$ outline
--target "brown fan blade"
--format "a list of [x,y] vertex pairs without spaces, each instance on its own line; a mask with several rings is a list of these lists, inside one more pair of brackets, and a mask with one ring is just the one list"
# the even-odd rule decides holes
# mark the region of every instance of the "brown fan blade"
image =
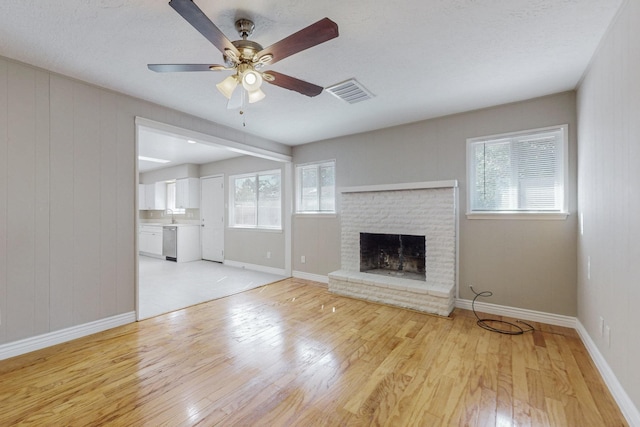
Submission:
[[263,74],[273,75],[273,79],[265,78],[264,80],[274,85],[287,89],[298,92],[304,95],[311,97],[317,96],[323,91],[323,87],[292,77],[269,70]]
[[212,64],[148,64],[148,68],[153,71],[162,73],[167,72],[177,72],[212,71],[216,71],[225,70],[228,68],[224,65]]
[[220,51],[224,54],[226,48],[240,56],[239,51],[223,33],[218,28],[202,11],[192,0],[170,0],[169,5],[196,29]]
[[281,40],[257,53],[258,58],[266,54],[272,54],[274,59],[269,62],[272,64],[294,54],[332,39],[338,36],[338,25],[327,17],[317,22]]

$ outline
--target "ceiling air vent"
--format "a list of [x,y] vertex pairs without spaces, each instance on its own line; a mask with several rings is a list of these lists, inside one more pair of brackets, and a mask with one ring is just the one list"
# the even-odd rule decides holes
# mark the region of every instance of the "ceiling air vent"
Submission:
[[326,88],[325,90],[340,99],[351,104],[353,104],[370,99],[374,96],[364,86],[354,79],[348,80]]

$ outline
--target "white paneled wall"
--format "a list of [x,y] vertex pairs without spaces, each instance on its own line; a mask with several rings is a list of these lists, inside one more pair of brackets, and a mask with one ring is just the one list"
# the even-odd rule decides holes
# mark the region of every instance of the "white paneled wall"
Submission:
[[0,86],[3,100],[0,116],[3,131],[1,167],[3,182],[0,198],[2,245],[0,277],[2,321],[2,342],[9,342],[93,321],[134,310],[134,236],[133,185],[135,181],[133,114],[121,117],[128,123],[128,132],[118,134],[118,103],[116,95],[91,86],[10,61],[1,60]]
[[47,75],[42,72],[26,68],[9,62],[5,67],[6,97],[6,125],[1,128],[6,132],[5,170],[6,184],[6,208],[2,216],[5,220],[6,261],[5,276],[5,305],[2,309],[6,340],[12,340],[28,335],[38,334],[48,330],[48,290],[49,248],[39,237],[48,237],[49,225],[46,201],[48,197],[48,167],[49,149],[47,140],[48,126],[48,98],[49,88]]
[[73,325],[73,286],[75,278],[73,268],[74,247],[73,218],[74,201],[73,194],[73,115],[63,107],[73,106],[73,95],[74,85],[72,81],[52,76],[50,95],[52,104],[50,113],[51,121],[50,146],[50,189],[52,196],[50,203],[50,223],[54,225],[50,233],[51,266],[50,275],[50,306],[56,308],[50,313],[52,331]]
[[8,120],[8,63],[0,59],[0,343],[6,341],[7,280],[7,247],[8,243],[7,239],[8,227],[7,215],[8,199]]
[[[578,91],[579,148],[578,153],[579,214],[584,219],[578,239],[578,318],[635,406],[635,421],[640,422],[640,348],[640,335],[636,326],[640,323],[640,223],[638,216],[640,209],[640,194],[637,187],[640,182],[640,31],[640,2],[632,0],[625,3],[602,43]],[[601,317],[611,334],[600,333]]]
[[0,345],[133,312],[135,308],[135,220],[137,213],[135,202],[136,176],[135,116],[139,116],[266,149],[289,155],[289,148],[165,108],[0,57]]

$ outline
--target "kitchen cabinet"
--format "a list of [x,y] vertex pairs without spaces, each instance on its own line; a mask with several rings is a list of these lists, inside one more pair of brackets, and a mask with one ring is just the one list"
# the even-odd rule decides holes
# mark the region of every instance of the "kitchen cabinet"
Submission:
[[178,224],[177,231],[177,262],[185,262],[201,260],[200,241],[200,226],[197,224],[193,225],[189,224]]
[[163,227],[160,225],[140,225],[139,230],[138,248],[140,253],[158,257],[162,257],[162,249]]
[[200,180],[197,178],[184,178],[176,180],[176,200],[175,207],[183,209],[195,209],[199,208],[200,196]]
[[166,209],[166,182],[155,182],[157,183],[144,184],[144,204],[141,210],[162,210]]
[[141,210],[145,210],[146,208],[145,188],[145,184],[138,184],[138,209]]

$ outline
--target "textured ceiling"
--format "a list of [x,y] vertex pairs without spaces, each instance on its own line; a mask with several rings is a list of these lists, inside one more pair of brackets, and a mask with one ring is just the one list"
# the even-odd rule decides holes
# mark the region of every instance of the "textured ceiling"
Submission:
[[325,92],[313,99],[272,85],[264,85],[265,100],[247,107],[243,116],[226,108],[226,99],[214,88],[229,72],[155,74],[147,69],[146,63],[221,63],[221,54],[163,0],[1,0],[0,5],[0,55],[14,59],[147,100],[288,145],[295,145],[546,95],[575,88],[622,0],[413,0],[392,2],[328,0],[310,2],[268,0],[264,1],[195,0],[199,7],[232,40],[238,39],[233,22],[242,16],[253,20],[257,26],[251,39],[266,47],[326,16],[338,23],[340,37],[266,67],[325,87],[354,77],[376,96],[372,100],[350,105]]

